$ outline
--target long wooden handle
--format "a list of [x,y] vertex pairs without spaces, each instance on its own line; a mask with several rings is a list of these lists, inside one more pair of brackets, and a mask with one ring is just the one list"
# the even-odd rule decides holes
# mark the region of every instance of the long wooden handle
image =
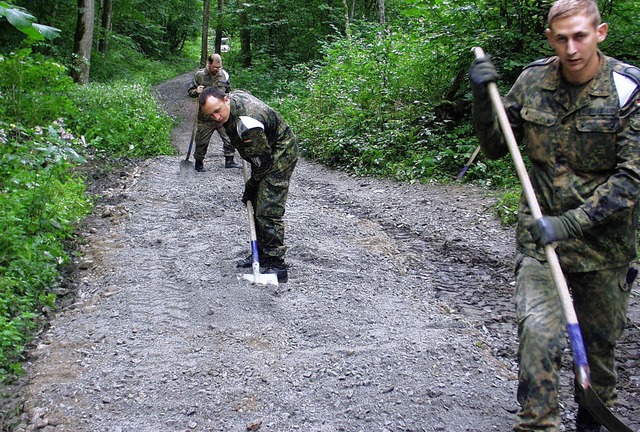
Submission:
[[[584,343],[568,287],[553,245],[549,244],[543,248],[549,265],[552,278],[561,301],[571,343],[578,381],[583,388],[587,388],[590,384],[589,371]],[[499,123],[504,135],[528,204],[534,219],[538,219],[543,216],[512,130],[496,84],[492,82],[487,84],[487,90],[494,108],[497,114]],[[483,58],[485,54],[481,48],[475,47],[473,51],[476,59]]]
[[196,134],[198,120],[200,104],[199,106],[199,101],[200,100],[196,99],[196,108],[195,112],[194,125],[193,127],[189,145],[185,160],[189,160],[191,154],[192,148]]

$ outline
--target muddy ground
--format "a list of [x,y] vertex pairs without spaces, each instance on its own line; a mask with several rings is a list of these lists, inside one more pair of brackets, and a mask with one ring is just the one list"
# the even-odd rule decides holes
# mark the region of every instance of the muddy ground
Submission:
[[[320,432],[347,431],[509,431],[516,408],[516,332],[512,296],[513,228],[501,226],[490,210],[495,199],[489,191],[468,185],[408,184],[350,176],[302,159],[293,177],[286,214],[290,282],[276,286],[256,286],[239,279],[235,262],[249,253],[248,222],[240,198],[243,183],[240,169],[223,169],[221,146],[217,141],[210,146],[206,173],[180,172],[180,157],[162,157],[127,166],[107,177],[97,176],[93,188],[99,204],[82,229],[81,253],[60,292],[60,306],[29,350],[25,377],[4,390],[2,430],[85,431],[297,431]],[[637,295],[632,298],[629,323],[620,347],[620,401],[617,411],[640,429],[640,308]],[[179,121],[172,136],[175,145],[184,155],[192,128],[194,104],[186,95],[189,73],[157,87],[167,111]],[[571,397],[572,374],[569,366],[562,375],[565,430],[572,431],[575,407]]]

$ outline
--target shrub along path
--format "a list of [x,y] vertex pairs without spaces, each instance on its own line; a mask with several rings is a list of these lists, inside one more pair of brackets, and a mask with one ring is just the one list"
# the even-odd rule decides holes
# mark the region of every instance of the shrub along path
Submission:
[[[248,227],[241,201],[242,179],[240,170],[223,169],[220,144],[212,143],[206,173],[179,174],[179,156],[148,160],[112,179],[100,188],[100,204],[84,228],[83,256],[68,279],[69,292],[29,353],[26,377],[9,390],[4,410],[16,405],[24,412],[4,419],[8,430],[91,431],[365,431],[509,431],[515,409],[516,335],[512,302],[513,232],[493,218],[490,207],[494,200],[486,190],[464,185],[411,185],[366,178],[356,178],[302,160],[294,176],[286,217],[290,282],[276,287],[257,287],[240,280],[234,262],[248,253]],[[634,298],[621,354],[621,413],[640,427],[638,300]],[[186,96],[187,74],[157,87],[169,113],[181,119],[173,134],[174,144],[184,155],[191,131],[194,105]],[[573,430],[574,404],[570,396],[571,370],[563,373],[563,400],[567,430]]]

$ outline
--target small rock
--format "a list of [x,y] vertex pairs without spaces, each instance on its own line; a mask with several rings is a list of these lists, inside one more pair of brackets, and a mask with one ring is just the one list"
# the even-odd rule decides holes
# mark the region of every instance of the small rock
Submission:
[[246,429],[248,431],[255,431],[259,430],[262,424],[262,420],[255,420],[257,421],[253,421],[247,424]]

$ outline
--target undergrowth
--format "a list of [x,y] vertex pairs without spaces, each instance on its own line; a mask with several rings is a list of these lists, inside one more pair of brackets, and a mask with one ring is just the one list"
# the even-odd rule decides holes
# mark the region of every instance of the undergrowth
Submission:
[[151,79],[116,81],[78,86],[72,82],[66,67],[53,59],[32,53],[28,48],[0,57],[0,260],[0,382],[5,382],[21,372],[22,356],[34,330],[40,325],[44,311],[55,306],[55,292],[60,283],[63,267],[71,260],[64,246],[73,237],[77,225],[92,209],[92,199],[86,192],[86,181],[80,174],[82,164],[97,160],[104,165],[117,158],[139,158],[176,153],[170,142],[171,120],[162,109],[148,83]]

